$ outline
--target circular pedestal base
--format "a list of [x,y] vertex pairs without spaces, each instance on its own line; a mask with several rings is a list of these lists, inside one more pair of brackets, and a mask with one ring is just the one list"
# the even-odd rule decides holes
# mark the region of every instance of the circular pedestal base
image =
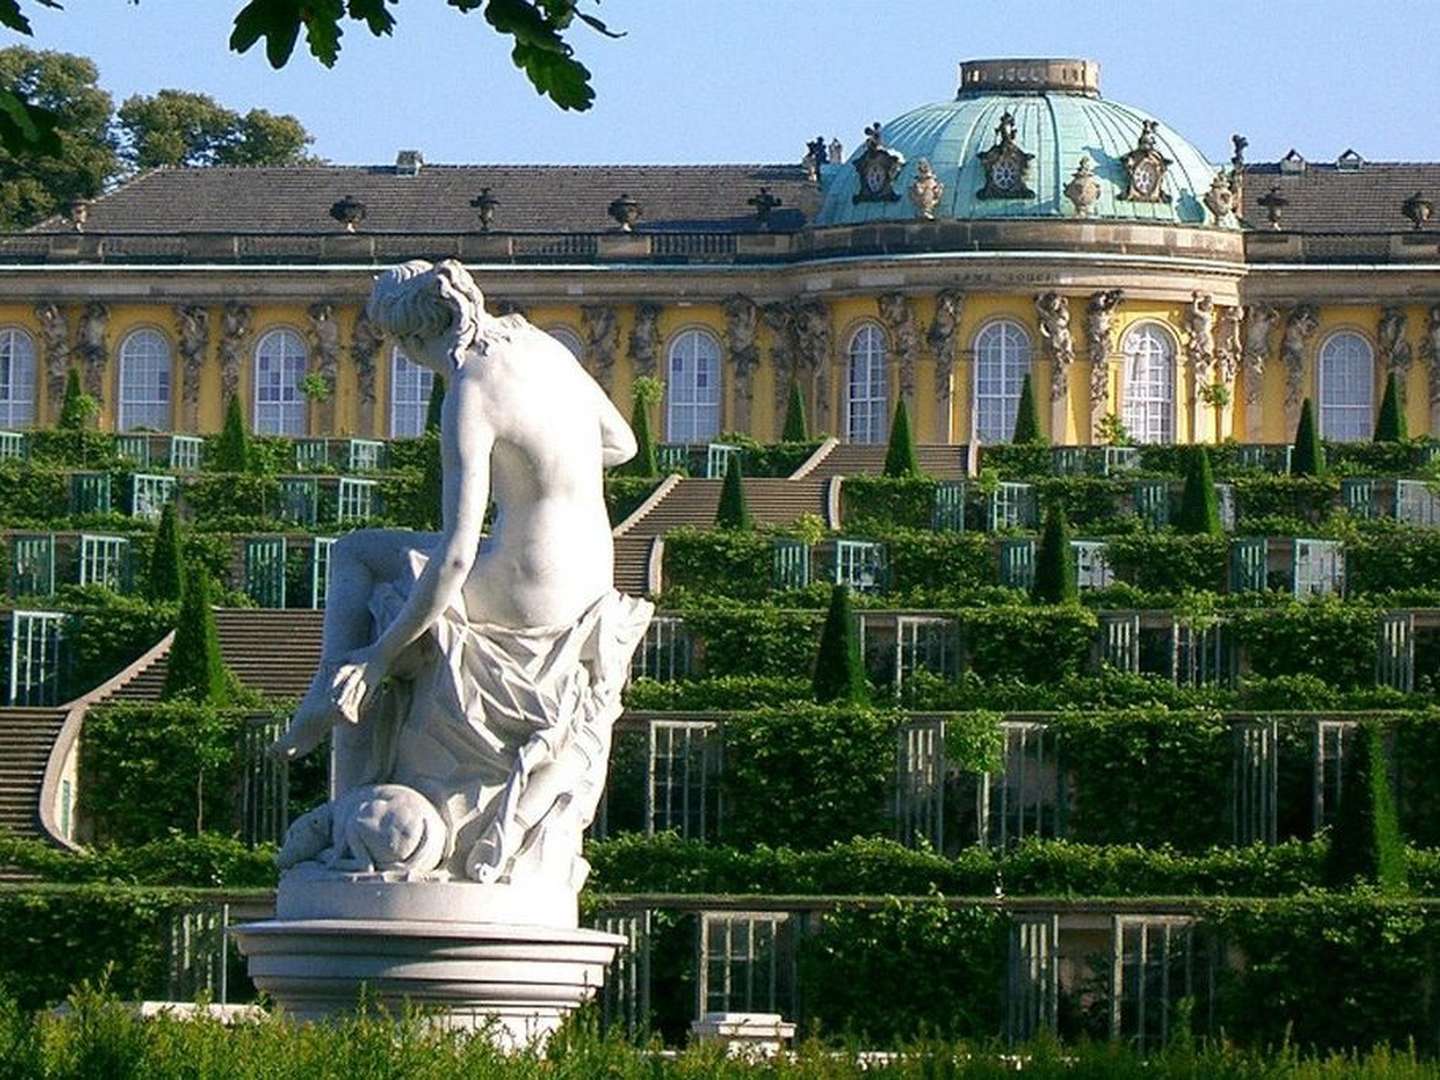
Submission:
[[362,919],[272,920],[231,929],[247,957],[252,980],[294,1020],[315,1020],[353,1011],[363,996],[398,1012],[407,1003],[436,1011],[437,1021],[448,1027],[488,1032],[499,1044],[515,1048],[549,1037],[568,1013],[592,997],[603,983],[604,970],[625,938],[592,930],[491,924]]

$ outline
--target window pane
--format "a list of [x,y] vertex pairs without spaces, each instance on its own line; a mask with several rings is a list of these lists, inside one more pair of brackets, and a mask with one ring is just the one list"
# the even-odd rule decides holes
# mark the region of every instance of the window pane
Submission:
[[1131,328],[1125,337],[1122,349],[1126,363],[1124,423],[1131,436],[1139,443],[1172,443],[1174,438],[1175,348],[1169,333],[1150,323]]
[[423,434],[428,411],[429,400],[434,382],[434,372],[410,361],[398,346],[392,353],[391,414],[390,434],[394,438],[416,437]]
[[692,330],[683,332],[671,343],[669,361],[670,379],[666,388],[668,441],[675,443],[697,443],[709,441],[719,434],[721,405],[720,390],[720,349],[718,341],[706,331]]
[[255,433],[300,436],[306,434],[306,400],[299,386],[306,369],[306,351],[304,343],[298,334],[288,329],[271,330],[262,337],[256,348],[255,383]]
[[1367,340],[1360,334],[1342,330],[1330,336],[1322,346],[1319,361],[1320,433],[1325,438],[1337,441],[1363,441],[1371,438],[1374,368],[1373,353]]
[[1022,382],[1031,365],[1031,342],[1028,332],[1016,322],[1005,320],[990,324],[981,330],[975,341],[975,413],[974,428],[976,436],[984,443],[1008,442],[1012,438]]
[[0,329],[0,427],[17,428],[31,425],[34,421],[36,370],[36,354],[34,342],[25,332],[15,328]]
[[123,431],[145,428],[164,431],[170,429],[171,359],[169,343],[161,333],[152,329],[140,329],[127,336],[120,348],[120,385],[118,427]]
[[866,443],[884,442],[887,436],[888,399],[887,341],[883,329],[873,324],[868,324],[859,328],[852,336],[848,352],[847,421],[847,438],[849,442]]

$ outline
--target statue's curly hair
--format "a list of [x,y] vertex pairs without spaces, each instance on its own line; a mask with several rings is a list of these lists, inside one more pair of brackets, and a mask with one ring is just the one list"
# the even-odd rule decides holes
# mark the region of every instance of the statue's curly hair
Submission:
[[367,307],[368,317],[390,335],[400,340],[433,338],[458,325],[456,364],[461,362],[460,353],[475,340],[484,315],[483,294],[467,270],[457,260],[445,260],[436,265],[424,260],[412,260],[387,270],[376,278]]

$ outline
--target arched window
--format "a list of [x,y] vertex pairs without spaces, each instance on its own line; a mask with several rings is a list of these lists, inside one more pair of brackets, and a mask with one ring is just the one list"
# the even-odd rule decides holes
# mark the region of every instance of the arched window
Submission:
[[667,412],[667,439],[673,443],[698,443],[710,441],[719,433],[721,417],[720,372],[720,344],[714,336],[703,330],[686,330],[674,339],[668,351]]
[[888,407],[888,346],[884,330],[876,324],[868,323],[859,327],[851,337],[848,349],[846,436],[850,443],[877,443],[885,441],[887,435]]
[[1372,348],[1365,337],[1353,331],[1337,331],[1324,340],[1319,353],[1318,372],[1320,410],[1319,423],[1321,437],[1336,441],[1365,441],[1372,436],[1372,408],[1374,388],[1374,357]]
[[142,328],[129,333],[122,342],[119,351],[119,385],[117,427],[121,432],[142,429],[165,431],[171,427],[171,354],[169,342],[163,334],[154,329]]
[[292,330],[283,328],[269,331],[260,338],[255,350],[255,403],[254,430],[258,434],[304,436],[307,431],[307,403],[300,386],[306,372],[307,350],[299,334]]
[[22,329],[0,327],[0,427],[17,428],[32,425],[35,419],[36,376],[36,349],[33,339]]
[[424,432],[430,397],[434,383],[434,372],[410,360],[398,346],[392,350],[390,410],[391,415],[390,432],[392,438],[406,438],[419,436]]
[[1013,435],[1023,378],[1030,371],[1032,348],[1030,334],[1019,323],[1009,320],[1000,320],[984,326],[975,339],[974,349],[975,361],[975,434],[984,444],[1009,442]]
[[579,335],[572,329],[566,326],[561,325],[552,327],[547,332],[564,346],[579,361],[583,362],[584,345]]
[[1175,370],[1176,350],[1173,337],[1161,327],[1152,323],[1143,323],[1129,329],[1123,341],[1122,350],[1125,359],[1124,402],[1123,420],[1128,433],[1139,443],[1169,444],[1175,441]]

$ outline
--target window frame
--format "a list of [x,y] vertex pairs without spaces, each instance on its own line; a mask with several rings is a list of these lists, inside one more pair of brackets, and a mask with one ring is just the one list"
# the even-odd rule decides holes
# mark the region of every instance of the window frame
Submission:
[[[890,365],[891,343],[885,327],[874,320],[866,319],[855,325],[847,336],[845,382],[845,434],[847,443],[873,445],[886,443],[889,433]],[[858,382],[866,392],[857,396],[857,365],[864,365],[864,378]],[[857,408],[864,409],[863,421],[858,423]],[[866,345],[861,345],[862,337],[866,338]]]
[[[122,339],[116,353],[116,431],[121,433],[140,430],[169,431],[174,427],[175,350],[168,334],[158,327],[151,325],[140,325],[129,330]],[[132,363],[155,360],[155,356],[127,357],[127,351],[141,336],[151,336],[163,346],[163,359],[161,368],[163,397],[127,399],[127,379]],[[153,411],[154,415],[135,422],[126,414],[130,410]],[[164,415],[161,423],[152,425],[147,421]]]
[[[308,435],[309,402],[300,387],[301,382],[309,372],[309,347],[302,332],[290,325],[277,325],[266,329],[257,339],[251,357],[252,391],[252,429],[256,434],[301,437]],[[293,384],[295,397],[287,401],[283,396],[274,401],[262,401],[262,354],[267,343],[274,339],[283,339],[288,334],[299,344],[299,373]],[[286,365],[293,357],[281,353],[281,382],[279,388],[282,394],[285,388],[283,379]],[[273,427],[261,409],[273,410],[277,422]],[[298,424],[295,430],[290,429],[286,417],[291,415],[298,416]]]
[[[10,430],[36,426],[39,388],[40,354],[35,336],[21,325],[0,325],[0,379],[0,387],[8,388],[9,393],[0,398],[0,429]],[[15,345],[22,341],[28,348],[28,374],[28,392],[28,397],[16,397],[15,390],[17,385]],[[9,365],[8,370],[2,369],[5,364]]]
[[[435,374],[432,370],[411,360],[399,344],[392,345],[389,378],[389,414],[388,427],[389,437],[394,439],[419,437],[424,434],[430,395],[433,390]],[[401,400],[402,373],[408,378],[412,375],[410,369],[415,369],[414,380],[420,395],[417,400]],[[400,430],[399,412],[401,408],[415,411],[413,430]]]
[[[1179,343],[1171,328],[1156,320],[1144,319],[1128,325],[1121,340],[1120,354],[1123,359],[1122,402],[1122,418],[1129,434],[1139,445],[1173,445],[1178,441],[1180,388],[1179,357]],[[1137,402],[1134,392],[1138,385],[1133,368],[1139,357],[1138,351],[1132,348],[1132,342],[1142,334],[1163,345],[1162,363],[1152,369],[1165,372],[1168,383],[1168,400],[1151,395]],[[1149,425],[1152,415],[1159,418],[1159,438],[1155,437]],[[1145,410],[1144,423],[1138,425],[1131,421],[1137,409]],[[1158,405],[1159,409],[1152,414],[1150,408]],[[1153,378],[1148,384],[1154,386]]]
[[[1344,326],[1334,328],[1320,341],[1315,354],[1315,379],[1318,429],[1321,439],[1338,442],[1358,442],[1369,441],[1373,435],[1376,404],[1377,351],[1369,336],[1355,327]],[[1342,340],[1354,341],[1362,345],[1368,365],[1368,375],[1359,381],[1365,392],[1365,402],[1327,402],[1327,375],[1332,364],[1345,360],[1354,360],[1353,356],[1342,357],[1326,356],[1332,347]],[[1352,431],[1336,431],[1337,425],[1344,428],[1343,417],[1333,416],[1337,412],[1356,414],[1350,421],[1355,425]]]
[[[723,349],[719,337],[707,327],[691,326],[679,330],[672,336],[665,349],[666,441],[673,444],[699,445],[713,441],[722,431],[724,395],[722,379]],[[688,380],[689,399],[677,399],[677,392],[685,383],[675,375],[676,354],[683,344],[691,340],[708,342],[713,349],[713,379],[706,379],[712,384],[706,388],[711,400],[700,400],[698,396],[700,371],[697,362],[702,359],[698,345],[690,351],[688,359],[697,363],[697,367]],[[688,412],[688,426],[677,431],[677,421]],[[702,423],[709,415],[713,409],[713,424]]]
[[[988,320],[977,328],[971,340],[970,354],[972,362],[971,423],[972,437],[987,445],[1004,444],[1012,441],[1024,375],[1032,374],[1032,389],[1039,393],[1033,384],[1035,353],[1035,338],[1029,326],[1014,316],[1002,316]],[[987,336],[1005,330],[1016,331],[1023,346],[1023,363],[1004,355],[1005,342],[1002,337],[1000,345],[1002,353],[998,358],[1000,390],[996,393],[984,390],[982,366],[987,362],[981,353],[987,346]],[[982,412],[986,411],[986,403],[998,402],[1002,423],[1001,437],[993,438],[982,431]],[[1007,389],[1006,382],[1011,364],[1019,371],[1014,380],[1013,396]]]

